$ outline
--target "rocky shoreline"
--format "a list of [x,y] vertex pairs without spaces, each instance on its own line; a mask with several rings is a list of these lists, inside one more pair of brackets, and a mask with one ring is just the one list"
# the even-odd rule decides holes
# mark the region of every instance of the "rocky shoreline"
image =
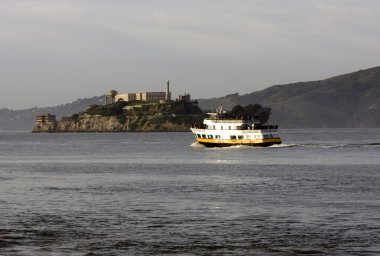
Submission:
[[33,128],[32,133],[51,133],[84,132],[184,132],[189,131],[190,123],[176,123],[169,120],[165,120],[161,122],[156,122],[154,117],[143,117],[143,118],[134,116],[130,117],[127,117],[124,123],[120,122],[117,116],[92,116],[88,115],[77,120],[73,121],[62,120],[57,122],[40,124],[36,124]]

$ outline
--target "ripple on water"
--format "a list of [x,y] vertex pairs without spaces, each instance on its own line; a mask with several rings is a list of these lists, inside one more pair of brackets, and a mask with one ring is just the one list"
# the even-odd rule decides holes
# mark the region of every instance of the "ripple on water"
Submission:
[[[310,138],[314,133],[308,132],[304,140],[268,148],[235,147],[226,149],[209,149],[189,147],[193,137],[183,143],[183,134],[171,134],[160,142],[157,135],[131,134],[86,134],[66,135],[58,141],[59,145],[48,142],[49,150],[44,150],[37,160],[33,160],[37,154],[32,143],[26,143],[22,151],[17,151],[17,147],[24,144],[18,143],[8,149],[17,152],[10,163],[4,155],[0,160],[0,256],[103,255],[334,255],[379,255],[380,234],[379,189],[380,179],[378,168],[378,145],[367,145],[359,141],[357,146],[352,140],[341,143],[327,133],[327,139],[314,144],[315,140]],[[174,138],[175,143],[168,143],[167,137]],[[154,138],[153,143],[139,143]],[[49,135],[52,141],[59,135]],[[99,136],[105,140],[99,145]],[[92,161],[99,156],[100,161]]]

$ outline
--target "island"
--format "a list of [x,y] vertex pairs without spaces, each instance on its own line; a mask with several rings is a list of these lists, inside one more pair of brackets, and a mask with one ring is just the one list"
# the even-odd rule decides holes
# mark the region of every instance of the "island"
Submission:
[[[188,96],[186,99],[167,102],[152,101],[152,102],[135,100],[126,102],[122,100],[112,103],[104,105],[92,105],[85,110],[69,117],[62,117],[60,121],[56,121],[56,116],[49,114],[36,116],[36,123],[32,131],[33,133],[46,132],[50,133],[71,132],[179,132],[190,131],[190,127],[194,127],[203,123],[203,119],[207,116],[198,106],[196,101],[190,101]],[[259,104],[250,104],[244,107],[237,105],[230,111],[226,111],[224,115],[226,117],[239,119],[249,117],[254,117],[262,123],[266,123],[271,115],[271,108],[262,106]]]
[[175,132],[188,131],[191,125],[195,123],[201,123],[204,117],[204,114],[195,102],[184,100],[180,100],[167,102],[151,101],[138,101],[140,100],[126,101],[121,100],[116,102],[104,105],[94,105],[90,106],[84,111],[68,117],[63,117],[58,121],[55,120],[55,116],[49,114],[36,116],[36,122],[32,132],[92,132],[148,132],[171,131]]
[[[45,132],[51,133],[72,132],[179,132],[190,131],[190,127],[198,124],[202,124],[204,117],[208,115],[202,111],[198,106],[198,101],[191,100],[191,95],[187,93],[181,94],[174,100],[171,99],[171,94],[169,84],[167,80],[165,91],[157,92],[129,92],[119,93],[114,90],[110,90],[105,96],[105,104],[101,105],[95,104],[88,107],[84,111],[68,116],[64,116],[58,122],[55,115],[48,114],[42,115],[37,115],[32,132],[36,133]],[[237,105],[228,113],[232,116],[238,117],[245,116],[257,116],[263,124],[269,119],[271,109],[258,104],[250,105],[244,107]]]

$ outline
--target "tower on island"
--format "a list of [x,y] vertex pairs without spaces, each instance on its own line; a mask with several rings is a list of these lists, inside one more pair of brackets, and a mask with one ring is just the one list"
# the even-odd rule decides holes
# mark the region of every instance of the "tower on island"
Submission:
[[170,81],[168,80],[166,84],[166,100],[167,102],[171,101],[171,94],[169,84],[170,86]]

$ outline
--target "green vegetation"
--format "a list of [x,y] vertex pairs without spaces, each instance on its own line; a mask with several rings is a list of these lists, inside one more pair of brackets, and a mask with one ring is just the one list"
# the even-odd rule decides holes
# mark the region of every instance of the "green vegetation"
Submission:
[[127,125],[129,131],[156,130],[171,130],[170,125],[178,125],[181,127],[190,127],[191,124],[202,122],[204,114],[197,105],[192,103],[179,101],[167,103],[160,103],[156,101],[149,102],[143,101],[133,101],[131,102],[119,101],[112,104],[104,105],[92,105],[83,112],[67,117],[62,118],[62,121],[76,122],[87,115],[94,116],[115,116],[120,124]]
[[185,102],[170,102],[172,103],[143,105],[140,107],[135,108],[125,111],[125,115],[135,119],[131,125],[130,123],[130,130],[137,130],[147,124],[154,127],[155,129],[159,130],[161,126],[165,123],[167,123],[179,125],[183,125],[188,127],[192,124],[203,120],[204,114],[199,108],[196,104],[189,103]]
[[244,107],[240,105],[235,105],[229,113],[228,111],[228,115],[232,117],[253,117],[259,119],[260,123],[265,123],[268,121],[271,114],[271,108],[269,107],[263,107],[262,105],[258,104],[250,104]]
[[128,116],[148,116],[159,115],[162,117],[166,117],[174,115],[202,115],[202,111],[200,110],[198,106],[190,103],[182,102],[173,102],[167,103],[162,104],[154,103],[135,105],[127,110],[124,110],[124,114]]
[[78,114],[73,114],[72,116],[68,117],[62,117],[62,121],[77,122],[79,121],[80,117],[80,115]]
[[118,118],[119,123],[124,124],[126,123],[126,119],[127,120],[125,115],[121,114],[119,115],[117,115],[117,120]]
[[[180,101],[165,103],[135,101],[131,102],[119,101],[112,104],[104,105],[92,105],[83,112],[67,117],[62,118],[62,121],[65,121],[77,123],[91,116],[116,117],[117,123],[123,125],[121,129],[128,131],[164,131],[185,130],[195,123],[202,123],[203,119],[206,115],[195,103]],[[250,105],[243,107],[239,105],[235,106],[232,111],[227,114],[230,116],[253,116],[259,119],[263,123],[267,121],[270,115],[270,108],[264,107],[258,104]]]
[[112,104],[104,105],[93,105],[88,108],[88,109],[84,112],[89,115],[93,115],[110,116],[119,115],[123,114],[123,108],[128,105],[128,103],[123,101],[119,101]]
[[203,113],[200,108],[196,105],[190,103],[184,102],[175,102],[172,106],[172,112],[177,115],[188,115],[201,114]]

